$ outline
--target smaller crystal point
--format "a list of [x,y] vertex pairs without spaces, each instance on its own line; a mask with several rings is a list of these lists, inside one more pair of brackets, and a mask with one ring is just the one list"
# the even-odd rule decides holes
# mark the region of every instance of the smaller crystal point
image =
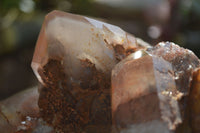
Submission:
[[194,69],[199,67],[200,63],[198,59],[191,51],[181,48],[177,45],[167,42],[166,43],[162,42],[156,46],[145,51],[138,51],[130,55],[125,59],[116,65],[112,72],[112,110],[113,124],[117,131],[122,132],[127,132],[132,131],[132,133],[143,132],[145,133],[154,132],[158,133],[163,132],[169,133],[174,132],[181,123],[185,120],[186,110],[187,101],[184,99],[188,99],[189,90],[189,86],[192,78],[192,73]]
[[[37,123],[37,119],[39,116],[39,108],[37,102],[38,104],[38,98],[39,96],[37,88],[31,88],[33,89],[28,89],[6,99],[2,101],[0,101],[0,132],[3,133],[18,133],[17,131],[21,130],[22,125],[24,128],[24,129],[23,133],[33,128],[35,128],[35,124]],[[26,117],[33,118],[34,118],[24,125],[23,124],[25,121]],[[40,124],[41,126],[43,125],[41,124]]]

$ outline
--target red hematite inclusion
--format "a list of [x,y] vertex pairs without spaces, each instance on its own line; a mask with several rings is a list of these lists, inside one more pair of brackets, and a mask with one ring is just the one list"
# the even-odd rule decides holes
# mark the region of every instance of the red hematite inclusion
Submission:
[[152,48],[147,44],[127,33],[118,27],[92,19],[83,16],[75,15],[58,11],[53,11],[46,16],[38,39],[32,63],[32,67],[38,79],[42,85],[38,102],[41,118],[58,133],[64,132],[65,133],[73,132],[78,133],[136,133],[162,133],[181,132],[182,128],[178,126],[187,121],[187,99],[189,92],[189,85],[192,78],[192,73],[195,68],[199,67],[199,60],[191,51],[183,49],[172,43],[160,43],[156,46]]

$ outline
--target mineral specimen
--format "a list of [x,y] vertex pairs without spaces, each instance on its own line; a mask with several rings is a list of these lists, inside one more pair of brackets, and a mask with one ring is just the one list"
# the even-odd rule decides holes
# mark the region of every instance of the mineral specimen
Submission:
[[32,64],[33,69],[43,86],[41,90],[38,105],[39,105],[41,117],[58,132],[111,132],[112,119],[111,116],[111,99],[110,86],[111,70],[117,63],[128,55],[139,49],[145,49],[147,45],[141,46],[146,43],[139,44],[135,37],[125,32],[118,27],[91,19],[86,17],[75,15],[57,11],[54,11],[47,15],[44,22],[37,44]]
[[[196,117],[200,115],[199,102],[195,102],[200,98],[199,87],[199,71],[196,71],[200,66],[199,60],[191,51],[181,48],[177,45],[167,42],[163,42],[153,47],[139,39],[127,33],[118,27],[86,17],[57,11],[53,11],[46,16],[38,39],[33,58],[32,65],[33,70],[41,84],[39,88],[39,94],[34,90],[15,96],[0,103],[0,131],[11,133],[23,133],[28,132],[41,133],[120,133],[183,133],[183,131],[189,133],[199,133],[199,128],[198,126],[200,118]],[[20,98],[13,103],[10,102],[18,98]],[[17,106],[13,109],[15,102]],[[24,98],[24,94],[27,94]]]

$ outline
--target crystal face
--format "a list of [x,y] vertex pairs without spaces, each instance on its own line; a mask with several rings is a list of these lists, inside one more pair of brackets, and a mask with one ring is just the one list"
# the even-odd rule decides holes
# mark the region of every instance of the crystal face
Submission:
[[172,43],[166,43],[160,43],[156,46],[146,51],[138,51],[135,53],[130,55],[125,59],[115,66],[112,72],[112,107],[113,123],[115,127],[116,132],[130,132],[134,133],[141,132],[147,133],[152,132],[160,133],[159,132],[171,133],[171,131],[183,133],[179,130],[179,125],[187,120],[186,116],[187,114],[187,106],[190,83],[192,77],[192,73],[194,69],[199,67],[200,63],[198,59],[191,51],[183,49]]
[[[200,96],[199,89],[199,69],[200,64],[199,60],[191,51],[181,48],[173,43],[165,42],[160,43],[154,47],[152,47],[140,39],[133,36],[127,33],[118,27],[86,17],[57,11],[53,11],[46,16],[36,46],[32,63],[32,67],[41,85],[39,89],[39,94],[34,90],[23,93],[0,103],[0,129],[4,129],[3,132],[14,133],[24,132],[45,133],[72,133],[135,133],[182,133],[186,131],[189,133],[199,133],[199,116],[200,112],[198,100]],[[19,98],[22,99],[15,103],[8,102]],[[16,118],[8,117],[13,115]],[[22,119],[20,114],[23,114]],[[15,109],[10,107],[16,107]]]

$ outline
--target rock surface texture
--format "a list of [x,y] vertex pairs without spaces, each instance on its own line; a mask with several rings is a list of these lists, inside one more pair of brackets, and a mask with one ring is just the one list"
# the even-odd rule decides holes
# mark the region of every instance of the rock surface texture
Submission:
[[[31,132],[36,133],[162,133],[198,133],[200,129],[198,128],[200,111],[199,106],[200,95],[199,90],[199,71],[200,63],[198,58],[189,50],[180,47],[174,43],[166,42],[162,42],[153,47],[139,39],[127,33],[118,27],[86,17],[57,11],[53,11],[46,16],[37,42],[33,58],[32,65],[33,70],[38,79],[41,84],[39,88],[39,94],[34,90],[22,93],[0,103],[0,130],[19,133]],[[5,104],[26,94],[29,94],[25,98],[17,103],[17,109],[13,109]],[[10,110],[14,110],[14,115],[15,119],[8,116]],[[19,117],[20,112],[24,117]],[[32,101],[33,106],[28,105]]]

